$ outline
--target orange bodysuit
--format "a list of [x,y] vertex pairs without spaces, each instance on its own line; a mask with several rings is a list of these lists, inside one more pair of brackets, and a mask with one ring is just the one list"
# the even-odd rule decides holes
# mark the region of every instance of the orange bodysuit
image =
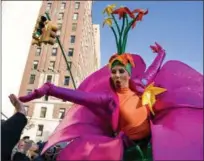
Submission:
[[139,140],[145,138],[150,135],[150,127],[148,119],[148,111],[146,107],[147,106],[143,106],[142,107],[141,100],[136,94],[136,93],[132,91],[128,88],[124,88],[119,91],[117,91],[117,94],[119,98],[120,113],[119,122],[119,129],[125,133],[129,138],[136,141],[137,140]]

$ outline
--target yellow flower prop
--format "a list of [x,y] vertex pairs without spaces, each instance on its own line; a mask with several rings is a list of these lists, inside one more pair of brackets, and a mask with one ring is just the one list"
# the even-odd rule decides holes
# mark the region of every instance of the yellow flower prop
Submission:
[[107,13],[109,17],[110,15],[113,11],[116,6],[115,4],[111,4],[113,5],[109,5],[104,9],[103,13]]
[[103,28],[105,24],[109,25],[111,28],[112,24],[112,18],[106,18],[103,23]]
[[142,105],[148,105],[150,110],[153,115],[155,115],[154,110],[153,112],[153,107],[156,101],[156,96],[166,91],[166,89],[164,88],[156,87],[154,86],[154,82],[150,84],[145,90],[142,96]]
[[[128,33],[130,29],[135,27],[137,21],[141,21],[144,15],[148,14],[148,10],[138,9],[136,9],[132,11],[127,7],[122,6],[117,9],[115,4],[111,4],[113,5],[109,5],[104,9],[103,14],[106,13],[108,16],[108,18],[104,20],[103,25],[108,24],[108,25],[111,29],[115,37],[117,49],[117,54],[120,55],[124,53],[125,53],[126,45],[127,43]],[[115,15],[118,15],[120,20],[122,19],[121,29],[120,26],[115,17]],[[130,22],[129,20],[130,17]],[[114,27],[113,25],[114,22]]]

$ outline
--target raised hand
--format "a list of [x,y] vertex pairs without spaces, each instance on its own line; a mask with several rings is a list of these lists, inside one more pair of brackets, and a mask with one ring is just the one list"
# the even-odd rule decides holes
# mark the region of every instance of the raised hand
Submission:
[[160,46],[162,45],[160,45],[156,42],[155,41],[155,46],[151,45],[150,46],[151,50],[152,48],[153,53],[164,54],[165,52],[165,50]]
[[10,101],[15,108],[16,112],[19,112],[25,115],[26,115],[26,112],[25,107],[21,101],[13,94],[9,95],[9,97]]
[[164,49],[157,43],[155,41],[155,45],[151,45],[150,47],[154,53],[157,53],[157,55],[153,62],[148,68],[144,74],[143,78],[147,81],[147,84],[151,83],[154,79],[162,64],[166,55],[166,53]]
[[23,102],[28,102],[34,99],[37,99],[43,97],[45,95],[49,95],[49,91],[52,85],[52,84],[48,82],[46,83],[41,87],[39,89],[35,89],[34,91],[29,94],[28,95],[19,97],[19,100]]

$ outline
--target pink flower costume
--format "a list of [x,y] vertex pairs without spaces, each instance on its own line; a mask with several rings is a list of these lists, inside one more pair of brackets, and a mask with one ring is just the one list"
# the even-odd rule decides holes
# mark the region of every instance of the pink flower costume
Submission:
[[[168,61],[162,66],[165,55],[165,51],[158,43],[150,48],[157,53],[156,58],[147,70],[144,61],[139,55],[131,54],[135,65],[131,72],[130,89],[142,96],[149,84],[154,83],[155,87],[161,87],[166,89],[167,91],[156,97],[156,102],[153,106],[155,113],[154,117],[150,116],[149,120],[151,129],[151,141],[153,160],[203,160],[203,83],[203,76],[195,70],[180,61]],[[58,155],[57,160],[123,160],[124,151],[132,144],[132,140],[127,137],[123,132],[118,130],[119,112],[119,102],[118,97],[115,93],[110,80],[110,69],[106,66],[92,74],[85,80],[81,84],[78,89],[74,90],[55,86],[49,83],[45,83],[42,87],[38,89],[26,96],[20,97],[21,102],[27,102],[45,95],[49,95],[75,103],[71,109],[67,112],[65,117],[50,137],[42,153],[57,143],[66,141],[70,142]],[[141,15],[137,17],[138,22],[145,13],[140,10],[136,11]],[[116,10],[118,13],[126,11],[132,16],[125,7],[124,10]]]

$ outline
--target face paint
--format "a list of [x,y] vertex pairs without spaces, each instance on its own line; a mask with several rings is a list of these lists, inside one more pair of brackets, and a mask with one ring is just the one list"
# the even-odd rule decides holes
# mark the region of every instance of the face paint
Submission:
[[125,88],[129,86],[129,81],[130,77],[128,72],[126,70],[124,66],[120,65],[115,65],[111,70],[111,78],[113,82],[116,89],[121,88]]

